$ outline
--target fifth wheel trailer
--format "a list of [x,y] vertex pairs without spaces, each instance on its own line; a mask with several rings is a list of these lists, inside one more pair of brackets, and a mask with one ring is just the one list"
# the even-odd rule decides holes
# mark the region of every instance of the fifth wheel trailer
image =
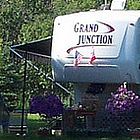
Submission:
[[[85,12],[81,12],[67,15],[60,16],[55,19],[54,25],[52,45],[52,60],[53,76],[56,81],[73,82],[75,85],[76,102],[80,101],[80,99],[84,96],[87,89],[91,84],[106,84],[106,92],[111,92],[109,91],[114,90],[115,84],[120,84],[125,81],[133,84],[139,87],[140,81],[140,11],[138,10],[134,11],[124,10],[115,7],[114,10],[103,10],[99,11],[93,10]],[[93,54],[95,58],[91,63],[89,63]],[[80,58],[76,58],[77,51]],[[75,59],[79,62],[75,65]]]

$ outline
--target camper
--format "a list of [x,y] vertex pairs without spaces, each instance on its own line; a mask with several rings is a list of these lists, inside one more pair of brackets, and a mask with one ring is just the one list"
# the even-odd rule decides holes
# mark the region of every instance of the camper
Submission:
[[140,84],[140,10],[134,11],[124,10],[125,0],[113,0],[110,10],[98,10],[100,11],[93,10],[66,15],[60,16],[55,19],[54,25],[52,47],[52,59],[53,75],[55,80],[58,81],[71,82],[75,83],[75,87],[79,89],[78,95],[82,92],[86,91],[87,86],[92,83],[97,84],[119,84],[125,81],[129,83]]

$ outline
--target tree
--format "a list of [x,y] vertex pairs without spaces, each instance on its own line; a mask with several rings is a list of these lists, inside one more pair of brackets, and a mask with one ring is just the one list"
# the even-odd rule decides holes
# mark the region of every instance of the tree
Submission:
[[[22,75],[19,75],[19,70],[22,65],[19,62],[19,65],[15,65],[15,63],[13,63],[11,59],[10,59],[8,54],[9,51],[6,47],[1,54],[0,59],[0,92],[4,94],[2,95],[6,98],[5,99],[7,102],[9,108],[15,108],[13,107],[17,106],[18,99],[17,95],[20,95],[22,90]],[[6,52],[7,50],[8,52]]]
[[139,0],[128,0],[127,3],[126,8],[130,10],[140,10],[140,4]]

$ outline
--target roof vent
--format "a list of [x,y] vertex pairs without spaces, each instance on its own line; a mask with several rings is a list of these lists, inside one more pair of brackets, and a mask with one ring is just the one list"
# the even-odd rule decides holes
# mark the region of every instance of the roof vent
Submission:
[[125,6],[126,0],[113,0],[111,6],[111,10],[124,10]]

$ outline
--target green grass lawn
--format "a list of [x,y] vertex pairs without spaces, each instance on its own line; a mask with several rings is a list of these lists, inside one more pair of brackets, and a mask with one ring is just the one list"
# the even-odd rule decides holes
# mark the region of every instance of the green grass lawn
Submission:
[[11,134],[13,133],[9,134],[7,132],[7,128],[4,128],[4,133],[0,134],[0,140],[131,140],[131,138],[123,137],[107,138],[99,138],[89,137],[75,136],[77,137],[73,136],[42,136],[37,134],[37,131],[39,127],[44,127],[45,125],[45,123],[40,119],[38,115],[28,115],[27,123],[28,127],[28,131],[29,131],[27,135],[25,136],[16,136],[16,134]]

